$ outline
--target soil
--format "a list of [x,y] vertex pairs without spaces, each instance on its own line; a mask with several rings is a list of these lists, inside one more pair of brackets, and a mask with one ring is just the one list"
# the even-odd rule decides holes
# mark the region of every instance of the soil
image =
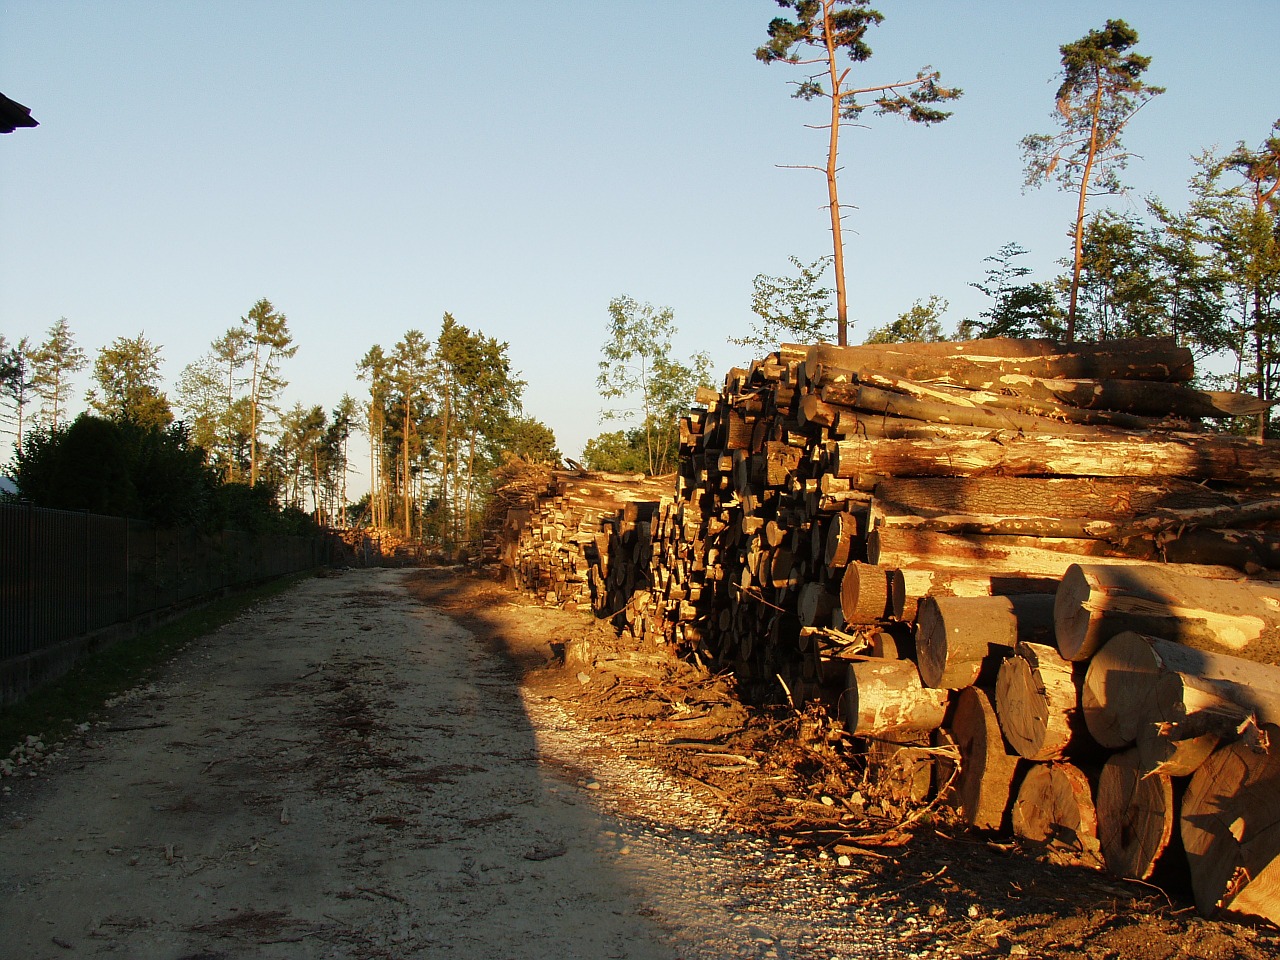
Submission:
[[712,957],[787,958],[928,957],[1246,958],[1280,957],[1280,934],[1272,928],[1200,920],[1184,890],[1123,882],[1088,869],[1047,863],[1001,838],[977,836],[957,825],[945,806],[896,805],[820,712],[743,707],[731,682],[652,651],[630,649],[585,613],[542,608],[486,578],[455,569],[372,569],[319,576],[253,609],[176,657],[155,683],[116,699],[88,729],[0,784],[0,956],[37,958],[79,955],[190,960],[241,957],[285,958]]

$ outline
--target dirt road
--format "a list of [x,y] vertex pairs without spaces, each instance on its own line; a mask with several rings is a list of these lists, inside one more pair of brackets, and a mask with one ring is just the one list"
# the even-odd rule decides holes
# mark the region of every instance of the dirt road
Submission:
[[182,654],[153,686],[133,693],[34,777],[9,778],[0,805],[0,957],[31,958],[104,955],[171,960],[230,958],[816,957],[947,956],[952,950],[932,937],[927,918],[860,908],[849,873],[775,842],[736,832],[673,778],[581,724],[554,694],[522,687],[520,658],[545,658],[545,630],[523,651],[476,636],[405,589],[411,571],[371,570],[313,579],[251,611]]

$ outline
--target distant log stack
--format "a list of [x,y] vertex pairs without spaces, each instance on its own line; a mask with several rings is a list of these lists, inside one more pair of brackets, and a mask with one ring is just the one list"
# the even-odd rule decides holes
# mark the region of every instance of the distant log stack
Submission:
[[623,608],[648,581],[650,573],[649,528],[659,497],[671,490],[671,479],[551,468],[535,467],[507,488],[508,511],[502,529],[499,559],[510,580],[548,604],[568,608],[593,606],[594,596],[613,597]]
[[[697,407],[680,421],[680,471],[630,532],[621,514],[551,521],[557,535],[538,534],[526,557],[594,530],[598,553],[583,574],[600,615],[626,610],[621,626],[717,669],[732,668],[748,691],[825,704],[857,739],[915,748],[932,737],[960,748],[956,803],[975,828],[1014,831],[1054,854],[1138,878],[1149,877],[1179,827],[1201,911],[1280,918],[1277,769],[1280,684],[1265,671],[1280,667],[1280,468],[1280,445],[1221,433],[1214,421],[1264,414],[1271,404],[1246,395],[1194,389],[1192,355],[1168,338],[1092,344],[1005,340],[849,347],[790,345],[727,375],[722,391],[700,390]],[[1210,808],[1234,810],[1231,824],[1210,823]]]

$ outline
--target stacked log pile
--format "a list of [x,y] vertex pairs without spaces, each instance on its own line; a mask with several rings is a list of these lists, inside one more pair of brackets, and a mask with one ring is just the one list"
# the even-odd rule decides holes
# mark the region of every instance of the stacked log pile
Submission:
[[[636,545],[649,543],[649,525],[660,495],[671,490],[672,479],[596,472],[538,466],[507,482],[498,494],[507,509],[499,540],[499,559],[510,580],[550,605],[568,608],[592,606],[594,594],[607,598],[610,582],[616,583],[619,608],[625,608],[631,594],[640,594],[649,575],[649,554]],[[625,580],[629,593],[623,597],[621,585]]]
[[1214,432],[1204,421],[1262,414],[1269,405],[1247,395],[1192,389],[1192,355],[1167,339],[1064,346],[1048,341],[992,341],[849,347],[790,345],[727,376],[723,391],[700,391],[699,404],[681,423],[681,467],[674,480],[619,492],[558,471],[508,537],[508,565],[551,603],[582,602],[645,640],[736,673],[745,686],[777,691],[797,707],[814,699],[839,712],[850,735],[918,801],[944,788],[975,829],[1013,831],[1051,855],[1143,880],[1175,860],[1189,871],[1201,912],[1259,915],[1280,923],[1280,629],[1280,486],[1280,445]]
[[[1047,341],[1001,341],[900,346],[790,346],[728,375],[723,392],[706,392],[682,425],[683,456],[674,494],[659,503],[649,530],[650,573],[632,569],[645,597],[647,636],[802,701],[825,699],[874,756],[932,766],[950,747],[961,759],[952,788],[963,815],[978,829],[1012,830],[1051,853],[1141,879],[1150,876],[1179,824],[1200,908],[1280,918],[1280,762],[1266,749],[1278,702],[1243,678],[1280,664],[1280,591],[1266,583],[1280,570],[1280,446],[1211,431],[1203,420],[1260,414],[1268,406],[1247,395],[1193,390],[1191,354],[1163,339],[1065,347]],[[614,582],[611,609],[629,587]]]

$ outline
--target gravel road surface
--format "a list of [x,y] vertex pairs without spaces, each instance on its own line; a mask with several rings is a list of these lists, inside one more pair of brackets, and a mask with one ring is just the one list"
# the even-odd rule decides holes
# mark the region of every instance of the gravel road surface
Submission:
[[314,578],[253,609],[180,655],[155,684],[126,696],[34,776],[7,777],[0,803],[0,956],[18,959],[108,955],[146,960],[213,960],[217,958],[426,958],[930,957],[950,955],[949,946],[931,939],[926,917],[863,910],[848,874],[780,843],[736,832],[678,781],[583,727],[556,697],[520,686],[521,670],[509,655],[403,589],[409,571],[374,569]]

